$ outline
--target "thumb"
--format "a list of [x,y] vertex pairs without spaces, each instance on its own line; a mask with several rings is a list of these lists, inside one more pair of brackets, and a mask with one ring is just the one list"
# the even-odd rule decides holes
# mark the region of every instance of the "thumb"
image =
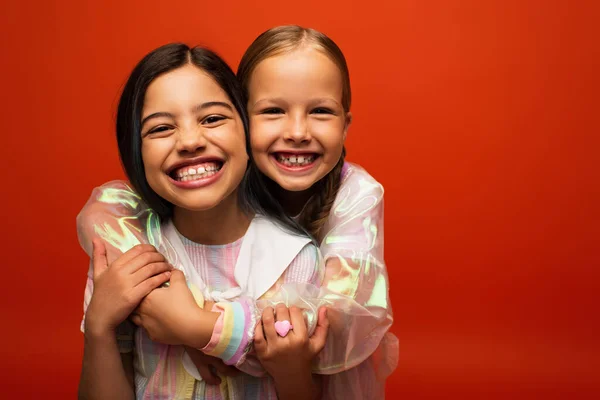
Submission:
[[175,285],[185,285],[187,288],[187,284],[185,276],[181,270],[177,269],[173,269],[172,271],[171,269],[170,284],[171,288]]
[[108,267],[106,248],[104,244],[100,239],[94,238],[92,241],[93,249],[92,254],[93,276],[95,278],[104,272]]
[[327,316],[327,311],[326,307],[319,308],[318,316],[317,325],[313,334],[310,339],[310,345],[313,355],[316,355],[324,348],[328,333],[329,323]]

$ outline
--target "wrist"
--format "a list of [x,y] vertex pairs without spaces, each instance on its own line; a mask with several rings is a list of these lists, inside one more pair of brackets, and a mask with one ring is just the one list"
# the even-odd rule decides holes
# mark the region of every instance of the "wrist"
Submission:
[[184,341],[184,344],[197,349],[202,349],[208,344],[211,338],[215,325],[220,314],[199,308],[193,313],[190,319],[191,323],[189,326],[188,332]]
[[85,317],[84,326],[84,334],[86,338],[92,339],[96,339],[116,335],[116,328],[98,318],[94,317],[93,314],[88,313]]
[[279,398],[292,400],[295,399],[317,399],[320,395],[320,386],[318,380],[314,379],[312,374],[309,370],[309,372],[298,374],[288,374],[284,376],[273,377],[278,395]]
[[96,342],[103,341],[111,341],[116,340],[116,329],[110,328],[105,325],[96,324],[90,323],[86,320],[84,328],[84,339],[87,341],[92,341]]

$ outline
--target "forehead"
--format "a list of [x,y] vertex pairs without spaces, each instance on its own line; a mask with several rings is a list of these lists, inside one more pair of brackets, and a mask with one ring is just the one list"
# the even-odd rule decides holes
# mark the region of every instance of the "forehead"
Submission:
[[199,103],[211,101],[223,101],[230,103],[228,96],[225,92],[210,75],[197,67],[189,64],[161,75],[151,82],[146,91],[144,99],[144,111],[146,108],[163,107],[169,105],[185,105],[191,103]]
[[343,83],[341,74],[336,64],[323,52],[311,47],[305,47],[270,57],[260,62],[253,71],[250,81],[249,90],[251,98],[262,93],[288,92],[301,93],[306,91],[316,95],[327,95],[341,96]]

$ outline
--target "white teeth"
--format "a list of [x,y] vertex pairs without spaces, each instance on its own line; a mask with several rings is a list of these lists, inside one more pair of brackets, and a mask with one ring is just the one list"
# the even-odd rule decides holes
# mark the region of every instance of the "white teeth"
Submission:
[[221,167],[213,163],[208,163],[203,166],[199,166],[197,169],[195,168],[182,169],[176,173],[177,180],[184,182],[191,181],[204,178],[211,176],[215,174],[219,171]]
[[281,163],[288,166],[301,166],[310,164],[314,161],[315,157],[314,155],[307,155],[301,156],[303,155],[294,156],[294,155],[287,157],[277,154],[276,159]]

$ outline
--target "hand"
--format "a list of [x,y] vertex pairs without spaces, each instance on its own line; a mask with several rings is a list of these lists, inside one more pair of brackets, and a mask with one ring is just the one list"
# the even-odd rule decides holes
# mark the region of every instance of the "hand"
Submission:
[[170,286],[156,289],[146,296],[132,315],[131,319],[135,324],[144,328],[153,341],[171,345],[186,345],[196,348],[203,348],[208,342],[219,313],[205,312],[210,316],[202,315],[205,311],[199,307],[187,285],[184,274],[178,270],[173,270],[171,273]]
[[217,385],[221,384],[221,378],[217,375],[228,376],[236,376],[241,372],[233,367],[225,364],[221,359],[204,354],[202,351],[186,346],[186,351],[194,363],[200,375],[207,384],[212,385]]
[[138,245],[121,255],[115,262],[108,266],[105,245],[96,238],[93,242],[93,252],[92,256],[94,289],[91,300],[86,313],[85,324],[86,331],[99,334],[103,334],[116,329],[119,324],[123,322],[146,295],[169,279],[171,267],[154,247],[149,245]]
[[[328,330],[328,321],[325,308],[320,308],[316,330],[312,337],[308,338],[308,332],[304,318],[300,309],[296,307],[287,308],[283,303],[276,306],[275,315],[271,307],[264,309],[262,317],[262,324],[258,324],[255,331],[254,344],[257,356],[265,369],[276,381],[293,379],[297,376],[310,374],[312,360],[324,348]],[[275,321],[291,320],[292,328],[285,337],[280,337],[275,329]]]
[[203,309],[206,311],[212,311],[212,309],[216,303],[213,301],[205,300],[204,302]]

